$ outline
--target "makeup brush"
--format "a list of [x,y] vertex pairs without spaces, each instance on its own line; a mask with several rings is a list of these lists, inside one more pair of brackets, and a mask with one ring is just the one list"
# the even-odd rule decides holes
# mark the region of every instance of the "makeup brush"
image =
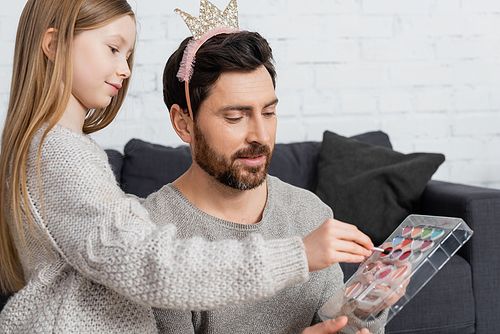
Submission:
[[386,255],[390,253],[390,250],[389,249],[385,249],[385,250],[381,248],[377,247],[375,247],[371,250],[374,251],[378,251]]

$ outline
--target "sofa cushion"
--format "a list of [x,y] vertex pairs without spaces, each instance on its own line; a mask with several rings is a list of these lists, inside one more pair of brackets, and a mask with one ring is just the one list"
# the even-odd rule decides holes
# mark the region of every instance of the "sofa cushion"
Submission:
[[2,310],[5,305],[12,294],[6,294],[0,293],[0,311]]
[[191,153],[188,146],[181,146],[177,148],[168,147],[149,143],[138,139],[132,139],[125,145],[121,182],[122,189],[127,193],[133,194],[140,197],[146,197],[153,192],[158,190],[164,185],[172,182],[184,173],[190,166],[192,162]]
[[383,147],[370,145],[355,139],[343,137],[331,132],[325,131],[318,164],[318,178],[315,192],[322,200],[332,208],[335,218],[356,225],[361,230],[371,237],[374,244],[381,244],[401,222],[406,216],[416,211],[418,203],[427,183],[433,174],[444,160],[443,154],[419,153],[405,155]]
[[316,180],[317,166],[321,144],[318,142],[301,142],[303,143],[280,144],[276,144],[270,164],[268,173],[279,178],[283,181],[305,189],[312,190]]
[[[278,177],[283,181],[302,188],[312,191],[315,186],[317,174],[317,167],[321,146],[321,142],[300,142],[298,143],[276,144],[269,168],[269,174]],[[375,131],[362,134],[352,137],[363,142],[388,148],[392,148],[389,138],[386,134],[380,131]]]
[[116,178],[118,182],[121,182],[121,174],[123,166],[123,155],[119,152],[115,150],[109,149],[106,150],[106,151],[110,165],[111,165]]
[[371,131],[373,132],[369,132],[357,135],[351,137],[349,138],[355,139],[362,142],[376,146],[386,147],[384,148],[392,149],[392,145],[390,141],[389,136],[385,133],[381,131]]

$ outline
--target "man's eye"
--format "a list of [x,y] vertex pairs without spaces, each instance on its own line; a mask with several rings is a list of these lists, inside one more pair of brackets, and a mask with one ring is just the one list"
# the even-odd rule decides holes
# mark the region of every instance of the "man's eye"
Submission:
[[275,115],[277,113],[273,112],[268,112],[264,113],[264,116],[269,117],[271,117]]
[[241,120],[242,118],[243,117],[231,118],[227,117],[226,120],[230,122],[235,123]]

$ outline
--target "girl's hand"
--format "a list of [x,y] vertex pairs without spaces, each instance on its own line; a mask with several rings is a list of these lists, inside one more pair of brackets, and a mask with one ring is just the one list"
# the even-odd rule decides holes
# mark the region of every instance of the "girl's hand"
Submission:
[[360,262],[372,254],[373,244],[368,236],[358,230],[356,226],[333,219],[329,219],[303,239],[306,251],[310,271],[320,270],[328,267],[335,263],[342,262]]

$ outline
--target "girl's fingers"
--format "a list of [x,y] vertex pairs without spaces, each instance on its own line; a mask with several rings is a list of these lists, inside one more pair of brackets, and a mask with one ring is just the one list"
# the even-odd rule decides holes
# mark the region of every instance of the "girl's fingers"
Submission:
[[346,240],[338,239],[334,241],[333,240],[332,245],[337,253],[343,253],[358,256],[367,257],[371,255],[372,251],[367,249],[352,241]]
[[338,253],[338,256],[335,262],[336,263],[359,263],[363,261],[366,257],[362,256],[359,256],[346,253]]
[[339,221],[334,221],[337,223],[336,226],[338,232],[336,236],[340,239],[353,242],[358,244],[367,249],[371,250],[374,246],[370,238],[365,234],[360,231],[355,225],[349,224]]

